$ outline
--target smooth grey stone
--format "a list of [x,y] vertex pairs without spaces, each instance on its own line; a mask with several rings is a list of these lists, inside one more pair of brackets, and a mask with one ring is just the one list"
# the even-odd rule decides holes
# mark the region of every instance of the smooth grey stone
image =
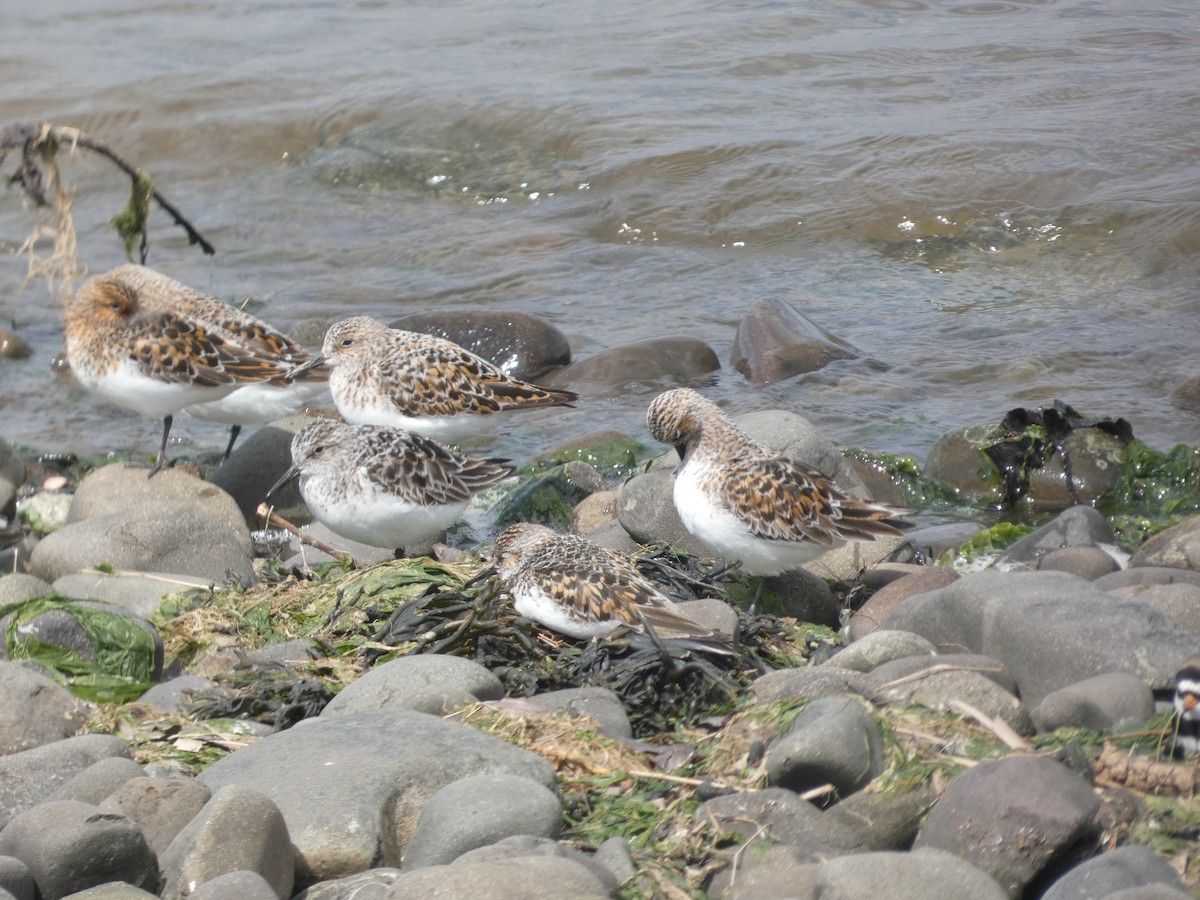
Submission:
[[144,769],[133,760],[123,757],[109,757],[97,761],[77,774],[51,794],[48,800],[74,800],[94,805],[98,805],[127,782],[133,779],[139,779],[145,776]]
[[164,879],[160,896],[165,900],[181,900],[194,892],[197,887],[226,874],[242,870],[259,873],[279,897],[291,897],[296,868],[288,828],[278,807],[259,790],[240,784],[230,784],[214,790],[212,797],[171,842],[161,858]]
[[776,409],[755,411],[733,417],[736,424],[755,441],[786,456],[802,461],[832,479],[842,491],[856,497],[866,496],[865,487],[855,468],[835,444],[826,437],[823,431],[806,418],[790,410]]
[[884,764],[882,736],[877,723],[861,702],[848,697],[824,697],[812,701],[797,716],[789,732],[771,743],[766,752],[766,767],[769,785],[788,788],[799,793],[831,783],[842,797],[858,790],[883,771]]
[[156,890],[159,877],[157,861],[136,823],[124,816],[102,813],[94,805],[73,800],[57,800],[44,802],[14,817],[0,832],[0,854],[16,857],[27,866],[37,885],[39,895],[48,900],[114,881],[121,881],[148,891]]
[[836,858],[824,863],[816,874],[814,896],[826,900],[860,900],[877,897],[893,900],[1005,900],[1008,896],[995,879],[976,866],[954,854],[934,849],[927,849],[910,852],[874,852]]
[[867,850],[898,850],[910,848],[924,816],[937,800],[937,794],[931,787],[925,786],[900,793],[860,791],[840,799],[821,814],[824,820],[837,826],[847,836],[847,848]]
[[706,896],[719,897],[723,900],[763,900],[767,898],[785,898],[789,900],[813,900],[817,873],[822,865],[812,859],[813,855],[787,843],[768,846],[756,847],[754,852],[740,855],[736,872],[730,866],[715,874]]
[[1157,565],[1143,565],[1124,569],[1101,577],[1092,583],[1097,588],[1107,592],[1139,585],[1184,583],[1200,586],[1200,571]]
[[153,852],[161,858],[173,840],[200,811],[211,798],[211,790],[196,778],[173,776],[159,778],[141,777],[125,781],[99,804],[102,811],[122,814],[138,824]]
[[1194,895],[1185,890],[1177,889],[1161,884],[1124,889],[1104,896],[1104,900],[1195,900]]
[[574,533],[586,536],[611,523],[618,522],[616,515],[617,499],[618,495],[616,490],[605,489],[582,498],[573,508],[568,530]]
[[816,371],[837,360],[858,358],[861,354],[849,344],[818,325],[787,302],[777,298],[765,298],[757,300],[737,325],[729,364],[752,383],[763,385],[778,382],[799,374]]
[[138,698],[138,702],[146,704],[154,709],[166,712],[178,711],[188,700],[192,692],[211,690],[217,687],[216,682],[200,676],[185,674],[154,685]]
[[251,584],[256,581],[249,534],[243,522],[237,530],[195,504],[185,502],[169,506],[148,505],[114,514],[93,516],[70,524],[39,541],[31,559],[31,573],[51,582],[62,576],[107,564],[118,570],[149,572],[175,572],[207,580],[215,584]]
[[698,339],[685,336],[659,337],[603,349],[549,374],[542,382],[550,386],[569,386],[591,399],[611,393],[611,389],[639,382],[694,379],[720,369],[719,358],[709,345]]
[[504,695],[503,685],[491,671],[475,661],[460,657],[437,654],[419,654],[395,659],[373,669],[346,687],[326,705],[321,715],[327,717],[391,708],[410,709],[440,715],[466,703],[501,699]]
[[596,468],[580,460],[570,460],[540,473],[505,497],[496,515],[496,527],[501,528],[514,522],[535,522],[563,529],[570,525],[572,511],[587,497],[607,490],[607,485]]
[[887,630],[875,630],[834,654],[824,664],[850,670],[866,673],[889,661],[901,658],[935,653],[936,648],[923,637],[907,632]]
[[1149,848],[1138,844],[1126,844],[1087,860],[1054,882],[1042,896],[1042,900],[1098,900],[1124,890],[1147,888],[1156,884],[1183,892],[1185,887],[1177,872],[1169,862]]
[[0,605],[6,605],[40,597],[49,596],[54,592],[50,584],[35,576],[22,572],[11,572],[0,577]]
[[557,838],[562,828],[563,804],[556,793],[527,778],[506,774],[481,774],[461,779],[445,786],[432,795],[421,811],[416,828],[403,851],[402,870],[407,871],[450,863],[467,851],[491,844],[505,837],[521,834]]
[[1116,540],[1111,523],[1100,512],[1085,504],[1068,508],[1009,547],[1001,556],[1002,560],[1013,563],[1035,563],[1053,551],[1065,548],[1094,548],[1101,544],[1115,544]]
[[860,673],[825,665],[790,669],[771,670],[751,683],[751,689],[757,702],[761,704],[784,700],[835,694],[856,694],[867,697],[872,691],[868,677]]
[[[224,491],[232,498],[244,522],[251,528],[261,528],[265,525],[257,512],[258,506],[266,501],[266,494],[291,465],[291,443],[295,433],[313,419],[308,415],[298,414],[280,419],[259,428],[238,443],[230,457],[208,475],[208,482]],[[269,504],[279,516],[296,525],[305,525],[313,519],[299,492],[298,480],[294,480],[270,498]]]
[[1035,729],[1029,713],[1017,697],[985,675],[975,671],[954,670],[946,671],[932,671],[927,669],[918,677],[893,682],[891,687],[878,689],[878,695],[893,703],[964,714],[962,703],[990,718],[1003,721],[1020,735],[1032,735]]
[[321,652],[313,640],[304,637],[292,640],[284,641],[268,644],[260,648],[246,652],[246,658],[252,663],[258,665],[278,665],[292,667],[304,665],[321,656]]
[[697,624],[732,638],[738,626],[738,619],[736,611],[727,601],[714,597],[691,600],[683,600],[676,603],[681,612]]
[[[68,522],[75,523],[98,517],[104,518],[147,509],[171,510],[186,505],[198,507],[212,518],[224,523],[232,533],[245,533],[245,523],[234,501],[224,490],[183,470],[171,468],[162,469],[151,477],[149,468],[116,463],[92,471],[77,485]],[[168,567],[157,571],[177,571]]]
[[620,524],[638,545],[646,545],[660,542],[702,558],[712,558],[713,551],[687,531],[679,517],[673,502],[674,475],[671,468],[652,468],[648,471],[634,476],[622,484],[618,491],[617,513]]
[[[351,557],[362,565],[367,566],[394,559],[396,548],[375,547],[355,541],[338,534],[319,521],[311,521],[301,528],[307,536]],[[280,560],[289,565],[310,569],[321,564],[336,561],[334,556],[313,546],[305,545],[295,536],[280,553]],[[426,551],[428,547],[403,548],[411,555]],[[302,518],[309,519],[310,515],[306,513]]]
[[614,836],[602,842],[593,855],[593,862],[606,868],[611,874],[616,884],[625,884],[631,882],[636,875],[638,870],[629,842],[622,837]]
[[15,509],[16,491],[24,484],[26,469],[24,461],[15,453],[11,445],[0,437],[0,515],[12,520]]
[[157,894],[146,891],[132,885],[122,882],[111,882],[67,895],[61,900],[146,900],[146,898],[157,898]]
[[561,858],[579,863],[591,871],[594,876],[600,880],[608,891],[615,894],[618,883],[611,871],[592,856],[551,838],[527,834],[518,834],[503,838],[492,844],[471,850],[458,857],[454,864],[471,864],[522,857],[527,858],[552,857]]
[[878,564],[893,560],[909,561],[916,557],[915,550],[904,536],[882,536],[873,541],[848,541],[821,554],[803,565],[804,569],[832,582],[852,583],[861,572]]
[[599,687],[579,687],[541,693],[530,698],[533,702],[541,704],[554,713],[572,716],[590,716],[596,720],[600,733],[614,738],[632,738],[632,728],[626,711],[617,694],[610,689]]
[[280,896],[268,881],[258,872],[242,870],[238,870],[221,875],[201,884],[193,891],[186,895],[193,900],[253,900],[277,900]]
[[841,820],[825,816],[818,808],[790,790],[779,787],[767,787],[757,790],[717,796],[701,804],[696,813],[697,821],[710,821],[738,842],[750,842],[755,848],[764,843],[780,843],[800,848],[807,854],[807,860],[815,861],[824,856],[836,856],[859,847],[858,833],[849,830]]
[[509,375],[522,380],[535,380],[571,362],[571,349],[568,340],[561,330],[547,321],[524,312],[497,310],[439,311],[433,312],[412,312],[391,321],[389,327],[442,337],[494,363]]
[[575,900],[608,900],[612,896],[601,879],[583,863],[571,859],[552,856],[526,856],[478,861],[462,859],[446,866],[434,866],[404,874],[384,894],[384,900],[411,900],[418,897],[470,898],[474,900],[512,900],[517,897],[527,900],[561,900],[567,896]]
[[[1031,708],[1052,691],[1104,672],[1125,671],[1144,679],[1154,690],[1171,688],[1179,662],[1200,651],[1200,638],[1190,634],[1150,604],[1114,596],[1079,578],[1058,572],[986,572],[970,574],[944,588],[907,599],[889,616],[886,627],[919,633],[942,649],[990,655],[1001,661],[1016,679],[1023,701]],[[1140,648],[1138,653],[1129,653],[1128,647]]]
[[20,860],[12,856],[0,855],[0,900],[35,900],[36,886],[32,874],[27,866]]
[[1167,615],[1181,627],[1193,635],[1200,637],[1200,585],[1184,582],[1177,582],[1166,584],[1147,583],[1120,588],[1110,588],[1110,592],[1119,596],[1134,598],[1151,604]]
[[[35,639],[41,643],[70,650],[86,661],[95,662],[98,658],[93,635],[67,608],[52,608],[27,618],[15,629],[18,637]],[[155,679],[161,676],[164,653],[162,640],[157,628],[149,621],[126,610],[105,602],[89,600],[79,600],[72,603],[73,607],[101,611],[128,621],[146,633],[151,641],[150,678]],[[19,613],[15,611],[0,619],[0,629],[7,628],[11,617]],[[124,649],[108,647],[103,649]],[[0,646],[0,655],[4,652]]]
[[928,559],[935,560],[939,559],[948,552],[956,552],[961,546],[984,530],[977,522],[964,521],[922,526],[906,531],[906,535],[912,544],[921,549]]
[[617,553],[631,555],[639,549],[640,545],[632,538],[618,519],[614,519],[594,531],[587,534],[588,539],[599,546]]
[[230,784],[248,784],[273,800],[283,815],[296,852],[297,878],[303,883],[354,874],[374,865],[396,865],[428,798],[445,784],[476,773],[507,773],[525,776],[553,790],[558,789],[553,767],[546,759],[479,732],[466,725],[406,709],[390,707],[309,719],[292,728],[266,737],[216,762],[198,777],[214,791]]
[[120,608],[144,619],[150,619],[155,615],[164,597],[173,592],[197,587],[205,588],[212,584],[209,580],[190,576],[159,573],[108,574],[100,572],[77,572],[60,576],[53,582],[53,593],[67,597],[98,600]]
[[883,692],[918,679],[949,671],[965,671],[976,672],[988,678],[1006,692],[1015,696],[1017,692],[1016,682],[1003,664],[994,658],[978,654],[943,653],[931,656],[923,655],[898,659],[882,664],[868,674],[867,682],[872,689]]
[[383,900],[389,889],[404,873],[397,867],[376,867],[350,876],[319,882],[310,886],[295,896],[292,900]]
[[955,778],[931,811],[913,846],[946,850],[978,866],[993,877],[1010,896],[1016,897],[1042,874],[1046,866],[1063,864],[1065,857],[1095,838],[1099,828],[1096,818],[1100,803],[1090,785],[1059,762],[1046,757],[1011,757],[982,763]]
[[1038,560],[1036,566],[1041,571],[1063,571],[1089,581],[1093,581],[1103,576],[1119,570],[1120,566],[1115,558],[1107,552],[1097,547],[1069,547],[1050,551]]
[[1149,686],[1136,676],[1120,672],[1098,675],[1050,693],[1031,712],[1032,720],[1040,732],[1048,732],[1063,727],[1071,727],[1109,730],[1120,726],[1143,722],[1154,714],[1154,696]]
[[0,757],[0,828],[4,827],[14,816],[41,803],[77,774],[100,759],[112,757],[130,757],[126,743],[113,735],[85,734]]
[[0,662],[0,697],[4,698],[0,706],[0,755],[23,751],[72,736],[80,729],[88,714],[83,703],[51,678],[20,662],[4,660]]
[[886,584],[875,591],[851,617],[846,629],[847,636],[851,642],[857,642],[871,632],[883,629],[883,624],[894,609],[907,598],[949,585],[961,576],[952,568],[929,566]]
[[842,610],[841,602],[825,579],[805,569],[801,568],[775,576],[765,577],[762,582],[764,595],[773,593],[778,597],[781,615],[795,618],[799,621],[835,628],[839,626]]

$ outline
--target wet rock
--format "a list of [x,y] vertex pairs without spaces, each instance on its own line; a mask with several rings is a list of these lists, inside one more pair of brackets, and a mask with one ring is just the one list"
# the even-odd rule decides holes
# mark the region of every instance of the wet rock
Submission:
[[110,757],[129,757],[128,747],[120,739],[110,735],[89,734],[64,739],[46,745],[0,757],[0,828],[4,827],[14,816],[37,805],[51,796],[62,785],[98,760]]
[[697,821],[712,821],[722,832],[741,842],[750,842],[755,849],[764,844],[778,843],[802,849],[810,861],[815,861],[823,855],[834,856],[840,855],[856,845],[857,836],[848,831],[840,820],[825,816],[819,809],[790,790],[779,787],[769,787],[758,790],[718,796],[706,801],[696,810]]
[[832,859],[822,865],[816,873],[814,895],[824,900],[861,900],[868,897],[886,897],[890,900],[927,900],[935,897],[939,900],[1003,900],[1007,895],[995,879],[978,867],[954,854],[933,849],[908,852],[876,852]]
[[1200,517],[1192,517],[1151,537],[1135,550],[1130,560],[1130,567],[1150,566],[1200,570]]
[[655,338],[602,350],[548,375],[543,381],[547,386],[572,387],[590,397],[604,393],[603,388],[615,388],[642,382],[664,381],[669,379],[692,380],[720,369],[720,362],[714,351],[702,341],[687,337]]
[[797,668],[773,670],[755,680],[750,687],[759,704],[808,697],[818,697],[823,695],[849,693],[864,696],[871,692],[870,680],[861,673],[840,669],[830,666]]
[[541,693],[530,699],[546,708],[549,712],[576,717],[589,716],[596,720],[600,733],[617,738],[632,738],[632,730],[627,713],[617,694],[608,688],[594,687],[579,687]]
[[0,694],[4,699],[0,706],[0,755],[10,754],[45,745],[74,735],[82,726],[87,714],[84,704],[49,676],[38,671],[39,667],[26,663],[2,661],[0,665]]
[[187,895],[192,900],[227,900],[235,897],[239,900],[278,900],[279,895],[268,881],[260,873],[243,870],[236,870],[206,881]]
[[41,540],[31,558],[31,573],[51,582],[64,575],[108,564],[116,569],[146,572],[173,572],[205,579],[217,584],[256,582],[249,534],[243,522],[235,529],[195,504],[184,502],[166,507],[151,505],[111,515],[96,516],[70,524]]
[[[208,475],[208,483],[226,492],[235,503],[245,523],[254,528],[264,527],[256,508],[266,501],[266,493],[291,466],[291,443],[295,433],[312,420],[310,416],[298,414],[264,425],[238,443],[230,457]],[[270,504],[277,514],[296,525],[303,525],[311,521],[312,517],[299,492],[298,479],[271,496]]]
[[[1032,708],[1050,692],[1105,672],[1128,672],[1145,680],[1154,690],[1171,687],[1179,661],[1200,651],[1200,641],[1151,605],[1106,593],[1088,582],[1063,573],[1013,571],[972,573],[944,588],[907,599],[889,616],[886,627],[919,633],[942,649],[979,653],[997,658],[1013,674],[1024,702]],[[1130,646],[1141,648],[1137,654],[1127,652]]]
[[48,800],[73,800],[94,805],[98,805],[128,781],[145,777],[143,769],[133,760],[123,757],[111,757],[99,760],[74,776],[50,795]]
[[477,861],[462,859],[450,865],[430,867],[402,875],[383,896],[383,900],[404,900],[415,897],[469,897],[473,900],[507,900],[518,896],[528,900],[561,900],[564,896],[583,900],[607,900],[611,895],[601,880],[585,865],[569,858],[547,857],[523,857]]
[[395,659],[373,669],[342,690],[321,712],[324,717],[351,715],[386,709],[408,709],[440,715],[465,704],[498,699],[504,696],[504,689],[498,678],[484,666],[466,658],[436,654],[420,654]]
[[900,559],[905,560],[914,558],[915,554],[906,537],[884,536],[872,541],[850,541],[825,552],[808,562],[804,563],[803,568],[829,581],[853,583],[863,571],[885,561]]
[[149,619],[157,612],[163,598],[169,593],[196,587],[204,588],[213,584],[210,580],[188,576],[165,573],[130,573],[78,572],[61,576],[54,581],[53,592],[61,596],[98,600],[122,609],[143,619]]
[[1094,586],[1105,591],[1114,591],[1123,588],[1145,585],[1159,584],[1163,585],[1180,583],[1200,586],[1200,571],[1163,566],[1138,566],[1131,568],[1127,568],[1101,577],[1094,582]]
[[1062,571],[1090,581],[1119,570],[1119,565],[1112,555],[1097,547],[1069,547],[1050,551],[1036,562],[1036,568],[1045,571]]
[[877,590],[852,616],[847,627],[847,636],[851,642],[857,642],[872,632],[880,629],[891,613],[907,598],[946,586],[958,579],[959,574],[949,567],[924,567],[921,571],[893,581]]
[[0,358],[19,359],[27,359],[33,355],[32,347],[14,331],[0,328]]
[[968,861],[994,877],[1010,897],[1020,897],[1024,888],[1051,868],[1068,862],[1096,833],[1095,815],[1100,805],[1089,784],[1056,761],[1043,757],[1012,757],[983,763],[961,774],[951,784],[930,813],[913,847],[943,849]]
[[607,489],[603,479],[595,468],[581,461],[575,460],[554,467],[518,489],[506,499],[496,518],[497,528],[515,522],[535,522],[565,528],[571,523],[575,507],[587,497]]
[[[131,656],[138,649],[127,630],[116,628],[99,629],[88,627],[88,621],[113,621],[140,629],[148,639],[139,647],[145,656],[137,661],[143,665],[150,681],[159,678],[162,672],[164,651],[161,636],[153,623],[115,606],[91,600],[59,600],[41,610],[26,607],[16,609],[0,619],[0,630],[12,628],[15,640],[25,645],[31,642],[39,646],[62,648],[89,662],[118,655]],[[0,655],[7,653],[0,645]]]
[[1048,732],[1063,727],[1089,728],[1099,730],[1109,730],[1146,721],[1154,714],[1154,694],[1146,683],[1134,675],[1118,672],[1099,675],[1050,693],[1032,711],[1031,716],[1039,731]]
[[238,783],[217,788],[199,813],[180,831],[162,855],[163,885],[160,896],[165,900],[179,900],[192,894],[196,888],[221,876],[238,871],[255,872],[264,878],[278,897],[289,897],[292,892],[295,867],[288,829],[280,810],[268,797],[253,788]]
[[175,838],[201,810],[211,798],[211,791],[202,781],[187,777],[173,777],[161,778],[139,777],[124,781],[98,805],[102,812],[121,814],[137,823],[152,851],[160,859]]
[[855,359],[860,355],[849,345],[822,328],[781,299],[769,298],[757,301],[738,325],[730,360],[732,367],[752,382],[759,384],[773,383],[801,373],[817,371],[837,359]]
[[25,480],[26,467],[24,462],[15,452],[9,443],[0,436],[0,515],[12,521],[15,511],[15,503],[17,490],[22,486]]
[[[793,617],[800,621],[835,628],[840,624],[841,603],[826,580],[804,568],[774,576],[764,577],[762,584],[765,598],[773,594],[778,600],[780,615]],[[763,605],[767,606],[765,599]]]
[[482,774],[461,779],[443,787],[432,795],[421,811],[416,827],[404,850],[402,869],[406,871],[450,863],[467,851],[492,844],[503,838],[519,834],[557,838],[562,828],[563,807],[558,794],[527,778],[505,774]]
[[829,783],[843,796],[860,789],[884,769],[882,736],[877,724],[862,702],[848,697],[823,697],[813,701],[800,712],[789,732],[773,742],[767,750],[766,767],[769,785],[789,788],[798,794]]
[[865,487],[852,464],[818,427],[802,416],[788,410],[762,410],[734,417],[735,421],[750,437],[764,446],[801,461],[816,469],[832,479],[843,492],[860,497],[868,496]]
[[1143,889],[1159,885],[1186,893],[1184,884],[1171,864],[1149,848],[1138,844],[1127,844],[1085,861],[1054,882],[1042,896],[1042,900],[1089,900],[1093,898],[1108,897],[1121,890]]
[[115,881],[125,882],[146,891],[157,889],[159,874],[157,861],[136,824],[123,816],[102,813],[93,805],[71,800],[60,800],[42,803],[14,817],[0,832],[0,854],[16,857],[27,866],[37,886],[38,895],[49,900]]
[[945,553],[954,551],[983,530],[976,522],[953,522],[949,523],[917,527],[905,532],[911,543],[922,551],[928,559],[937,560]]
[[1094,548],[1101,544],[1115,544],[1115,537],[1111,524],[1103,515],[1090,506],[1078,505],[1065,510],[1009,547],[1001,557],[1007,563],[1035,563],[1050,552],[1066,548]]
[[[1061,453],[1054,453],[1041,468],[1031,470],[1026,497],[1035,502],[1065,506],[1078,502],[1086,504],[1098,499],[1116,483],[1124,456],[1124,444],[1117,438],[1093,428],[1083,428],[1071,432],[1062,443],[1070,457],[1075,498],[1069,493]],[[1003,498],[1000,473],[983,450],[1005,439],[1006,434],[999,424],[983,424],[957,429],[939,438],[932,448],[923,471],[926,477],[948,484],[966,497],[986,502],[1000,502]]]
[[1182,582],[1166,584],[1149,583],[1110,590],[1118,596],[1134,598],[1151,604],[1174,620],[1179,626],[1195,636],[1200,637],[1200,585]]
[[389,867],[377,867],[347,877],[323,881],[310,886],[295,896],[292,900],[382,900],[390,886],[396,882],[403,874],[399,868]]
[[0,900],[35,900],[35,894],[36,888],[32,874],[24,863],[14,857],[8,856],[0,856]]
[[447,339],[500,366],[508,375],[524,380],[537,380],[552,370],[568,365],[571,361],[571,349],[567,337],[556,327],[544,320],[523,312],[496,310],[410,312],[390,322],[390,327],[434,335]]
[[935,653],[937,649],[924,638],[911,633],[885,630],[879,630],[871,633],[834,654],[825,664],[855,671],[867,673],[890,660]]
[[212,765],[198,777],[215,792],[230,784],[248,785],[268,796],[281,810],[296,851],[297,876],[302,882],[346,876],[376,865],[397,865],[426,800],[442,786],[472,774],[503,773],[525,776],[552,790],[557,789],[553,767],[544,759],[458,723],[427,714],[389,707],[381,710],[317,717],[289,730],[267,736]]

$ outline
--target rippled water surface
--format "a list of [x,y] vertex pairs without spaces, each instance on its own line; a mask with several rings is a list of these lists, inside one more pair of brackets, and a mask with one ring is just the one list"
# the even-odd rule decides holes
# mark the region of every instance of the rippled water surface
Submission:
[[[734,412],[783,405],[814,419],[837,442],[924,456],[944,430],[1061,399],[1084,411],[1128,418],[1139,436],[1158,446],[1200,442],[1200,417],[1171,400],[1177,385],[1200,374],[1200,177],[1199,6],[1118,0],[718,2],[278,2],[226,3],[46,0],[5,11],[2,123],[47,121],[81,128],[140,164],[219,250],[204,258],[160,212],[152,219],[150,265],[231,302],[251,295],[256,312],[283,327],[362,312],[388,318],[413,309],[521,309],[549,319],[569,335],[576,357],[654,335],[692,335],[711,343],[727,366],[706,390]],[[25,260],[14,254],[35,222],[14,189],[0,195],[0,312],[36,350],[31,360],[0,360],[0,434],[38,449],[156,448],[156,424],[98,403],[48,371],[62,341],[57,308],[42,281],[25,285]],[[760,298],[781,298],[860,351],[860,358],[764,388],[751,386],[726,364],[738,320]],[[96,273],[124,261],[107,219],[122,205],[127,184],[109,164],[79,155],[64,165],[75,184],[80,258]],[[536,434],[507,438],[537,444],[612,424],[643,434],[644,405],[664,384],[637,384],[589,395],[575,412],[537,419]],[[187,420],[176,424],[184,449],[223,447],[221,427]]]

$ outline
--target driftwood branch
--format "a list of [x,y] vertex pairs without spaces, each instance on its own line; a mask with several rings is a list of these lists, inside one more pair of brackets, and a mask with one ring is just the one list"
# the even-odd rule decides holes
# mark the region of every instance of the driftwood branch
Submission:
[[1110,743],[1106,743],[1096,764],[1095,775],[1097,782],[1116,784],[1141,793],[1191,798],[1200,794],[1200,768],[1194,764],[1161,761],[1133,754]]
[[[11,184],[19,185],[27,197],[40,207],[46,205],[44,159],[53,157],[61,146],[80,147],[107,158],[131,178],[135,198],[140,189],[148,189],[149,195],[173,220],[176,225],[184,229],[191,245],[198,245],[206,255],[214,255],[215,249],[178,209],[156,189],[148,175],[126,160],[106,144],[74,128],[44,124],[37,126],[18,124],[0,128],[0,165],[11,151],[20,150],[21,161],[16,171],[9,180]],[[145,262],[148,247],[144,221],[135,216],[133,226],[140,234],[140,262]]]

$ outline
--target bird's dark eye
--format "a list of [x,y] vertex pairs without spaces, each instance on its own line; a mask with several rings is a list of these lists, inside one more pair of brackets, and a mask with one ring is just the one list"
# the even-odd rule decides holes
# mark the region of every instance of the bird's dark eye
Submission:
[[324,445],[319,445],[313,449],[312,454],[313,456],[317,456],[323,453],[325,449]]
[[347,338],[342,340],[341,345],[344,347],[350,347],[353,343],[353,339]]

